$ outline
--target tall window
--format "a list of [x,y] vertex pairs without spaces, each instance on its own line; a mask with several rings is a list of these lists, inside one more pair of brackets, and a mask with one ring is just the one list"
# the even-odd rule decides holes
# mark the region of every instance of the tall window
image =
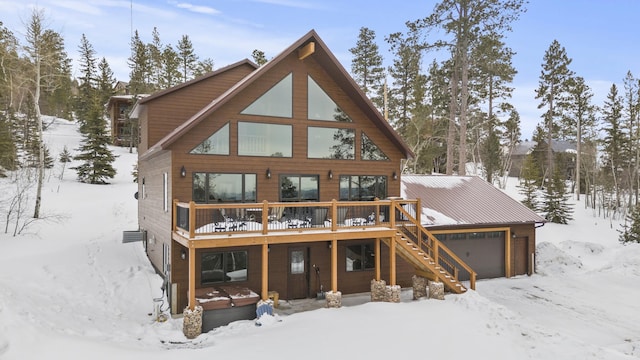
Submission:
[[304,176],[288,175],[284,175],[280,177],[280,197],[281,201],[286,202],[311,201],[319,201],[319,183],[317,175]]
[[346,271],[357,271],[373,269],[375,268],[375,259],[374,257],[375,253],[373,244],[369,243],[367,244],[355,245],[351,245],[346,247]]
[[318,127],[308,127],[308,158],[333,159],[355,159],[355,151],[354,147],[355,139],[355,130],[351,129],[330,128]]
[[206,154],[225,155],[229,155],[229,122],[197,146],[189,152],[192,154]]
[[292,157],[292,125],[286,125],[270,124],[264,123],[238,122],[238,155],[253,156],[278,157]]
[[365,201],[374,200],[375,197],[382,199],[387,197],[387,176],[346,175],[344,176],[340,176],[340,183],[339,188],[340,196],[340,200]]
[[315,81],[308,75],[308,119],[313,120],[339,121],[344,122],[350,122],[352,121],[337,105]]
[[200,203],[215,203],[222,202],[227,203],[256,202],[256,174],[233,174],[211,173],[193,173],[193,201]]
[[247,281],[247,272],[248,258],[247,251],[231,251],[229,252],[211,252],[203,253],[201,259],[201,283],[205,284],[225,282]]
[[292,78],[292,74],[290,73],[241,112],[243,114],[269,116],[292,118],[292,113],[293,93]]

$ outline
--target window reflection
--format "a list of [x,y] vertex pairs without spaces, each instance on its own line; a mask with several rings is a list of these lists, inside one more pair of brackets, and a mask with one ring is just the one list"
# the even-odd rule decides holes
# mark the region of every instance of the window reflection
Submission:
[[256,174],[231,174],[209,173],[194,173],[193,178],[193,201],[200,203],[209,203],[224,202],[228,203],[239,202],[256,202]]
[[302,176],[286,175],[280,177],[280,189],[281,187],[280,195],[281,201],[286,202],[311,201],[318,201],[319,197],[318,176],[316,175]]
[[363,132],[361,135],[361,160],[390,160],[383,151]]
[[313,120],[324,120],[331,121],[350,122],[352,121],[322,89],[309,75],[308,78],[308,119]]
[[340,176],[339,186],[340,200],[365,201],[374,200],[376,197],[382,199],[387,197],[387,176],[376,176],[356,175],[350,176]]
[[229,122],[193,149],[190,153],[193,154],[208,154],[225,155],[229,155]]
[[292,74],[288,74],[286,77],[261,96],[255,101],[241,112],[243,114],[268,116],[292,118]]
[[246,122],[238,122],[238,155],[253,156],[280,157],[292,157],[292,125],[283,125]]
[[335,159],[355,159],[355,151],[354,147],[355,137],[355,130],[351,129],[328,128],[314,127],[308,127],[308,158]]

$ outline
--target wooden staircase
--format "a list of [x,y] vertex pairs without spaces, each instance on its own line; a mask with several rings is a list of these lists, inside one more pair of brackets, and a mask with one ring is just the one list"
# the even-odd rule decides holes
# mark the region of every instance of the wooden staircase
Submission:
[[476,273],[463,261],[426,229],[410,214],[402,206],[396,206],[398,217],[404,220],[395,222],[398,230],[395,239],[386,239],[385,243],[391,247],[390,241],[394,243],[398,254],[408,262],[414,266],[417,275],[422,276],[430,280],[442,282],[449,291],[459,294],[465,292],[469,289],[475,290]]

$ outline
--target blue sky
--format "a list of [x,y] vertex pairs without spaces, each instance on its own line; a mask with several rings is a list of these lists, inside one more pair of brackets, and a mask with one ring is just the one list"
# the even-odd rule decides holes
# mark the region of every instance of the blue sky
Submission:
[[[411,0],[382,1],[374,0],[222,0],[215,1],[119,0],[36,0],[0,0],[0,21],[22,39],[26,23],[34,6],[44,9],[49,28],[60,32],[65,39],[68,53],[73,59],[77,57],[80,37],[84,33],[100,57],[106,57],[118,79],[127,80],[129,70],[127,66],[131,29],[137,29],[144,42],[150,42],[153,26],[157,27],[163,44],[175,45],[183,34],[189,35],[199,56],[213,58],[216,68],[250,57],[253,49],[260,49],[271,59],[312,28],[317,32],[346,69],[350,70],[351,53],[347,50],[355,45],[360,27],[367,27],[375,31],[385,62],[390,63],[392,58],[383,39],[389,33],[406,31],[405,22],[428,16],[437,2],[432,0],[415,1]],[[513,32],[508,34],[507,43],[516,53],[514,64],[519,71],[514,83],[516,90],[512,99],[522,118],[523,138],[529,138],[540,117],[534,90],[537,86],[544,53],[554,39],[558,40],[573,60],[571,69],[584,78],[594,91],[597,106],[601,104],[613,83],[620,85],[628,70],[640,78],[640,50],[637,25],[640,12],[640,0],[531,0],[519,21],[513,24]],[[431,62],[428,54],[425,63]]]

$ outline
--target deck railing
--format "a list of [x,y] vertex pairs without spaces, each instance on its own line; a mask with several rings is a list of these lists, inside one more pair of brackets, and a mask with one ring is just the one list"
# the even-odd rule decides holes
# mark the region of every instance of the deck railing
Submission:
[[396,212],[400,218],[407,219],[407,221],[402,221],[396,222],[396,226],[400,232],[402,232],[406,238],[410,239],[439,266],[467,288],[475,290],[476,273],[450,249],[439,241],[435,236],[421,225],[414,217],[415,212],[411,212],[410,208],[396,204]]
[[173,230],[181,233],[190,238],[207,235],[221,235],[239,233],[259,233],[265,235],[273,231],[336,230],[357,227],[373,227],[378,226],[393,227],[391,223],[395,214],[391,214],[392,202],[410,203],[410,200],[343,201],[315,202],[276,202],[220,204],[198,204],[194,202],[181,202],[176,200],[173,205],[174,223]]

